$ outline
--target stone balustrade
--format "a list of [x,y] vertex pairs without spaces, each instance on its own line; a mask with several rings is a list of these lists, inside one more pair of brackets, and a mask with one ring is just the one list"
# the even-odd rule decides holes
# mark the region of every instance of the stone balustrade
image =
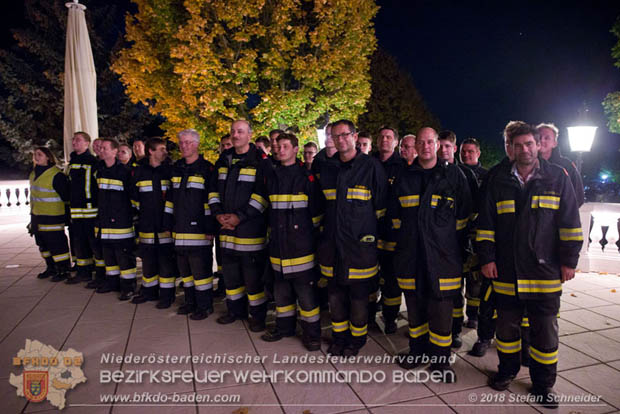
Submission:
[[584,242],[581,253],[578,268],[582,272],[620,273],[620,253],[618,244],[619,236],[620,203],[586,203],[580,208],[580,213],[584,237]]

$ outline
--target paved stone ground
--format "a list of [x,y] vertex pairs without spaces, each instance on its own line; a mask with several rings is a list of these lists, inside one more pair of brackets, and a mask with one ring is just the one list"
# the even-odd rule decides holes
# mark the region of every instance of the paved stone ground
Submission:
[[[226,326],[216,325],[214,316],[197,322],[175,314],[175,309],[157,310],[152,302],[137,306],[119,302],[113,294],[96,294],[80,285],[69,286],[35,278],[44,266],[33,240],[24,233],[24,224],[18,219],[0,222],[0,328],[0,413],[27,413],[56,411],[49,402],[31,403],[16,395],[16,390],[8,381],[9,373],[21,374],[21,368],[12,367],[12,358],[25,344],[26,339],[35,339],[61,350],[72,348],[84,354],[83,369],[88,381],[67,392],[67,413],[252,413],[399,413],[416,411],[450,413],[488,412],[511,413],[552,411],[533,405],[512,403],[517,397],[524,396],[529,385],[528,371],[524,369],[507,392],[497,393],[486,386],[487,377],[496,369],[498,359],[494,348],[484,358],[474,358],[466,354],[475,340],[475,332],[464,329],[464,346],[457,352],[454,366],[459,380],[454,384],[399,384],[392,381],[392,373],[401,369],[392,364],[289,364],[275,362],[284,355],[306,355],[298,338],[288,338],[276,343],[267,343],[248,330],[245,321]],[[599,413],[620,412],[620,294],[620,277],[615,275],[580,274],[566,286],[562,299],[559,373],[555,390],[566,396],[601,395],[599,404],[563,404],[557,413]],[[228,378],[222,383],[211,384],[177,381],[173,384],[101,384],[100,371],[105,369],[137,369],[256,370],[260,371],[313,369],[332,372],[361,369],[384,372],[388,376],[385,382],[328,384],[244,383]],[[182,364],[170,365],[101,364],[101,356],[105,353],[144,355],[212,355],[216,354],[266,356],[262,364]],[[149,406],[132,403],[100,404],[100,395],[106,393],[120,395],[147,392],[186,396],[196,393],[225,396],[239,395],[240,401],[228,404],[212,404]],[[387,336],[373,330],[362,355],[393,355],[407,348],[406,321],[400,320],[398,334]],[[310,353],[317,356],[324,355],[328,345],[329,331],[328,320],[324,316],[323,351]],[[216,305],[216,313],[225,311],[221,302]]]

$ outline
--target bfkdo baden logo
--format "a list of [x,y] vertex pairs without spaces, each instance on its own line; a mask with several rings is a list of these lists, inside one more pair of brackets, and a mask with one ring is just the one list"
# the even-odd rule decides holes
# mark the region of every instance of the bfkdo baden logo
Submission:
[[80,383],[87,382],[81,367],[83,362],[83,355],[71,348],[65,351],[59,351],[52,347],[35,340],[27,340],[24,348],[19,351],[13,359],[12,364],[15,368],[23,368],[22,374],[18,375],[10,373],[9,383],[16,387],[17,396],[25,397],[28,401],[35,403],[47,400],[54,406],[60,409],[64,409],[66,402],[66,392],[74,388]]

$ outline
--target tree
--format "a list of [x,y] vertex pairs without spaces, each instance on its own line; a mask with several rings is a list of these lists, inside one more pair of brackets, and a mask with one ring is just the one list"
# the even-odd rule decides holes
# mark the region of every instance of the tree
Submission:
[[219,137],[228,131],[232,120],[243,118],[252,121],[256,135],[266,134],[270,129],[296,126],[303,137],[312,134],[318,120],[328,112],[332,119],[344,117],[356,120],[370,95],[370,85],[368,71],[370,57],[376,45],[372,20],[378,9],[372,0],[232,0],[222,1],[202,0],[134,0],[139,12],[126,18],[128,46],[120,52],[113,68],[120,76],[132,100],[147,105],[152,113],[163,115],[166,120],[162,126],[171,139],[180,130],[190,127],[197,129],[206,140],[208,149],[215,150]]
[[[620,133],[620,91],[616,91],[608,94],[602,103],[603,105],[604,111],[608,119],[608,127],[611,133]],[[618,38],[618,42],[612,47],[611,54],[615,61],[613,65],[620,68],[620,17],[619,15],[610,31]]]
[[[62,2],[52,2],[44,0],[26,0],[25,5],[27,27],[12,30],[17,43],[13,48],[0,51],[0,136],[4,141],[0,148],[0,161],[12,165],[28,166],[32,147],[36,145],[49,145],[59,156],[62,151],[63,130],[64,62],[67,9]],[[97,93],[99,129],[100,136],[114,137],[122,139],[143,135],[147,128],[153,128],[157,121],[143,106],[134,104],[125,96],[117,75],[110,70],[111,52],[115,47],[123,30],[122,23],[123,10],[104,0],[93,0],[88,3],[86,14],[97,74]]]
[[416,133],[421,127],[428,126],[439,128],[439,121],[428,109],[420,93],[415,86],[411,74],[400,67],[396,59],[383,50],[379,49],[373,54],[370,72],[371,76],[372,94],[366,107],[368,111],[359,117],[359,128],[374,134],[381,126],[388,125],[397,128],[400,134],[411,133]]

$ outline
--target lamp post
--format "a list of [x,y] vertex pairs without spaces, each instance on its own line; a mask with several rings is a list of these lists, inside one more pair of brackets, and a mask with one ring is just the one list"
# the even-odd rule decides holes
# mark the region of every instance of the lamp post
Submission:
[[580,126],[568,127],[568,134],[570,147],[572,152],[577,152],[577,168],[580,174],[582,171],[582,154],[585,152],[590,152],[597,128],[596,126]]

